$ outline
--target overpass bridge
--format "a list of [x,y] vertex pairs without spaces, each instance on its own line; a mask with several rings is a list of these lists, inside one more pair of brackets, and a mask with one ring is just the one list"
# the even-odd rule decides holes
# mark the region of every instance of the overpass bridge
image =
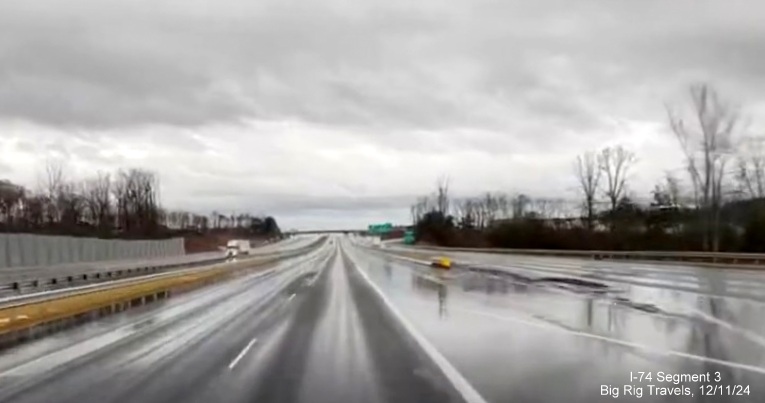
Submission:
[[284,232],[285,235],[324,234],[343,234],[366,235],[374,234],[376,235],[391,236],[395,238],[402,238],[405,231],[413,229],[411,226],[396,226],[384,233],[372,232],[368,229],[343,229],[321,230],[292,230]]
[[362,235],[367,233],[367,230],[359,229],[348,229],[346,230],[293,230],[285,232],[286,235],[295,235],[318,234],[351,234]]

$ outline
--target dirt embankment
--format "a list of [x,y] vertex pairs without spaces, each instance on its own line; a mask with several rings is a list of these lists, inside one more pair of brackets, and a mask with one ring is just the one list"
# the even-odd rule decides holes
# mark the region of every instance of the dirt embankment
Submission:
[[204,236],[190,236],[184,237],[185,250],[187,254],[196,253],[218,251],[220,247],[225,245],[228,240],[216,235],[206,235]]
[[[217,234],[191,235],[184,236],[184,242],[186,254],[218,251],[225,247],[228,241],[234,239],[242,239],[241,235],[222,233]],[[250,240],[253,246],[255,246],[266,241],[267,237],[249,237]]]

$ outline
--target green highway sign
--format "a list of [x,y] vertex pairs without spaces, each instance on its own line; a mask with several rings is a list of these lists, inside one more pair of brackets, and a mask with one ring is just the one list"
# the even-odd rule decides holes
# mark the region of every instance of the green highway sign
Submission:
[[372,224],[368,226],[368,232],[372,234],[383,234],[391,232],[393,227],[391,223],[384,223],[382,224]]
[[404,244],[408,244],[409,245],[414,244],[415,240],[415,236],[414,231],[410,230],[407,230],[404,235],[404,241],[403,239]]

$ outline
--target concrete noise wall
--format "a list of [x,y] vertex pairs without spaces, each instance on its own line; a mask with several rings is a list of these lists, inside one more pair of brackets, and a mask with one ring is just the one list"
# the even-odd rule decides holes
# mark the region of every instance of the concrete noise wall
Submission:
[[42,266],[100,261],[141,259],[178,256],[185,254],[184,242],[182,238],[155,241],[141,240],[116,240],[24,234],[0,233],[0,268],[11,267]]

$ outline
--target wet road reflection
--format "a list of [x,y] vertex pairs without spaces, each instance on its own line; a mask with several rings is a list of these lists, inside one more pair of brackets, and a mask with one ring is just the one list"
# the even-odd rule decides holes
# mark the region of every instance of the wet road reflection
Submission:
[[[648,382],[642,382],[647,394],[641,401],[681,401],[696,402],[719,401],[761,401],[765,376],[765,341],[761,320],[765,315],[765,303],[750,299],[715,297],[709,295],[726,295],[739,280],[716,275],[694,277],[698,287],[694,292],[667,288],[604,282],[599,287],[587,281],[553,281],[510,273],[473,271],[460,269],[445,271],[405,263],[360,250],[354,250],[369,276],[436,347],[442,352],[489,402],[517,401],[532,402],[566,401],[581,402],[614,401],[613,397],[600,395],[602,385],[621,387],[634,384],[629,378],[630,372],[719,373],[722,381],[712,384],[750,386],[750,396],[702,396],[697,384],[684,383],[694,396],[647,396]],[[630,281],[633,277],[621,275],[620,279]],[[632,400],[630,396],[620,396],[619,400]]]
[[411,276],[412,287],[417,292],[424,292],[426,298],[429,296],[435,295],[438,303],[438,314],[440,318],[444,318],[448,316],[447,299],[448,301],[448,288],[444,283],[445,279],[440,279],[436,277],[425,276],[413,273]]

